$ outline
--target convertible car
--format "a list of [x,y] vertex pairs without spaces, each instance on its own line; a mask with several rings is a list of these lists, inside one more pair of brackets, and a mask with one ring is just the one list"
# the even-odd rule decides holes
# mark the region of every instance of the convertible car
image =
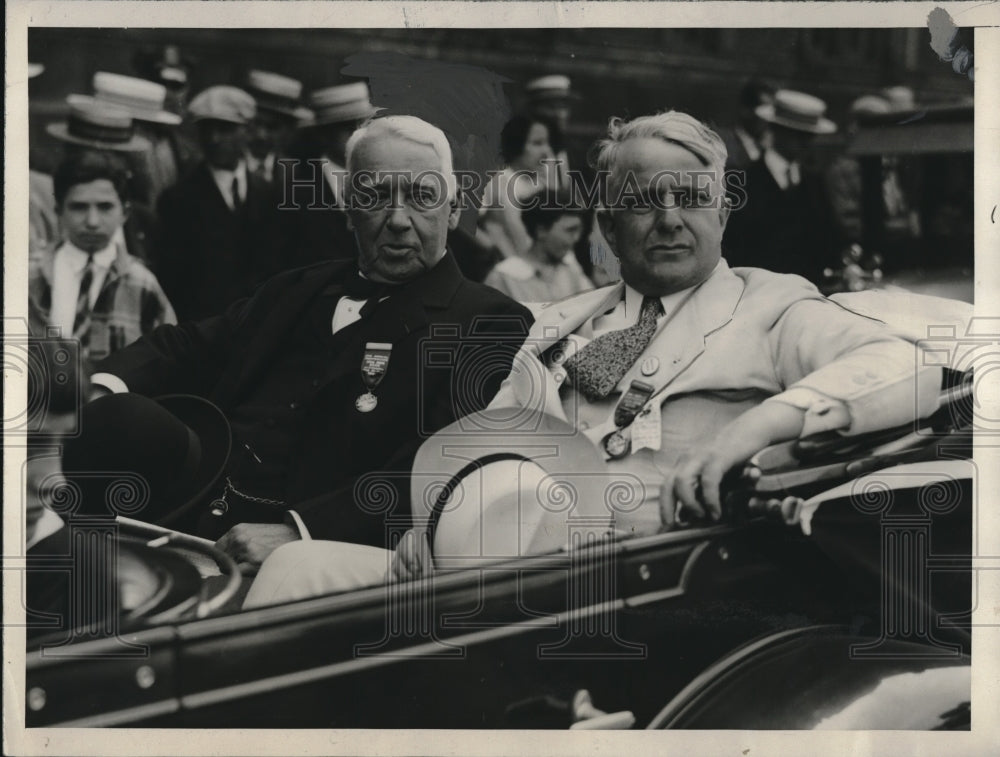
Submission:
[[[230,559],[193,538],[126,521],[118,525],[121,574],[128,573],[117,632],[95,639],[92,627],[57,637],[34,635],[26,658],[26,726],[325,728],[580,728],[968,729],[970,725],[971,527],[976,488],[971,451],[973,373],[949,370],[941,410],[919,426],[859,438],[820,437],[768,448],[729,476],[723,518],[716,522],[691,522],[654,536],[621,540],[599,535],[593,518],[574,515],[572,498],[563,499],[567,531],[536,554],[448,563],[429,578],[238,611],[239,575]],[[430,511],[440,534],[448,514],[446,485]],[[616,497],[613,481],[600,485],[607,502]]]

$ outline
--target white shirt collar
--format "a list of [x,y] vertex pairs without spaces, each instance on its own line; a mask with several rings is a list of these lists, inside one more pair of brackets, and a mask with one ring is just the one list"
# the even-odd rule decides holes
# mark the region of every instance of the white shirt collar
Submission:
[[[638,322],[644,296],[627,284],[624,287],[624,297],[616,304],[614,308],[606,313],[596,315],[592,321],[593,334],[595,338],[603,333],[628,328]],[[699,284],[660,298],[663,308],[663,314],[659,319],[661,323],[664,317],[671,315],[674,310],[681,305],[688,296]],[[721,264],[721,260],[706,279],[711,278],[719,269]]]
[[791,183],[796,186],[800,181],[800,171],[798,163],[789,161],[773,149],[766,149],[763,158],[765,164],[780,187],[784,190],[789,188],[789,174],[791,174]]
[[270,180],[273,175],[274,166],[276,161],[276,153],[272,151],[260,159],[256,158],[253,154],[248,151],[245,156],[246,162],[246,170],[252,174],[262,168],[266,179]]
[[[82,271],[88,262],[89,254],[83,251],[67,240],[63,244],[58,251],[73,270],[78,273]],[[94,266],[108,270],[118,254],[114,236],[110,244],[93,255]]]
[[[624,300],[625,306],[625,317],[631,323],[637,322],[644,296],[626,283]],[[679,291],[660,297],[663,308],[663,315],[669,315],[679,304],[698,284]],[[719,269],[719,262],[705,280],[711,278]]]
[[27,540],[26,549],[29,549],[57,531],[64,527],[65,523],[55,512],[45,507],[43,512],[36,524],[31,538]]

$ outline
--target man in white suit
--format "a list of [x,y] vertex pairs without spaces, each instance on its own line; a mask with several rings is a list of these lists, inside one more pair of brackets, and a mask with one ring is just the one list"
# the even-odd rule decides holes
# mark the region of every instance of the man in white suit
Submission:
[[[614,119],[598,154],[598,169],[607,173],[609,205],[598,213],[601,230],[621,264],[623,282],[557,302],[541,309],[511,374],[491,406],[538,409],[573,424],[599,446],[610,470],[637,475],[643,481],[642,505],[618,516],[618,527],[636,534],[653,533],[672,523],[682,507],[697,515],[720,516],[719,482],[725,473],[769,444],[832,429],[849,435],[899,425],[935,411],[941,376],[927,375],[917,382],[914,344],[896,338],[883,323],[860,316],[826,299],[806,279],[752,268],[729,268],[720,252],[729,211],[721,181],[727,153],[719,135],[685,113],[669,112],[624,122]],[[931,375],[939,368],[919,368]]]

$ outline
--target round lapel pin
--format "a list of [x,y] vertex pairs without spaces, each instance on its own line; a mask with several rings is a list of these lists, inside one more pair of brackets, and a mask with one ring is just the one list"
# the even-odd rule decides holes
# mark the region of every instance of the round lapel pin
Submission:
[[643,376],[651,376],[659,370],[660,362],[658,358],[654,357],[647,357],[641,362],[640,369]]

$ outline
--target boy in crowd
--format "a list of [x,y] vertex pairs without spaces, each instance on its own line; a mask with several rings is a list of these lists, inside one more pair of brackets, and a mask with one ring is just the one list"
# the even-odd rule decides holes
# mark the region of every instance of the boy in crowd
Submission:
[[57,214],[65,239],[58,247],[44,250],[33,256],[29,267],[29,317],[34,333],[45,334],[48,328],[59,328],[62,336],[79,339],[82,357],[98,360],[127,345],[165,323],[176,323],[175,315],[155,276],[137,259],[115,242],[129,212],[128,175],[122,165],[106,152],[88,150],[71,154],[56,168],[53,183]]
[[487,276],[484,283],[521,302],[545,302],[557,300],[592,289],[593,285],[584,273],[573,253],[583,228],[583,211],[571,203],[567,195],[552,192],[541,196],[535,205],[524,210],[522,220],[533,242],[525,257],[512,256],[498,263]]

